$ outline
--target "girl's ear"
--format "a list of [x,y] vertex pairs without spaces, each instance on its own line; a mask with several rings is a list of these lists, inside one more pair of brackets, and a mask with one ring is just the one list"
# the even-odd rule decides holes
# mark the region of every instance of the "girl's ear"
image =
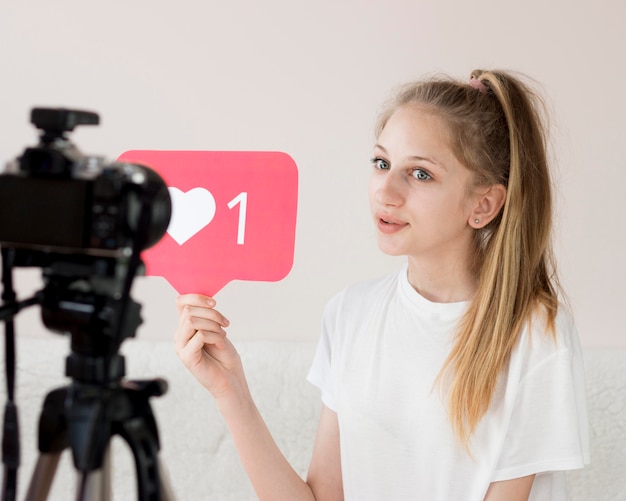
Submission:
[[498,215],[504,204],[506,198],[507,190],[505,186],[501,184],[496,184],[487,188],[487,191],[479,191],[477,194],[477,200],[468,222],[470,226],[476,229],[480,229],[486,226]]

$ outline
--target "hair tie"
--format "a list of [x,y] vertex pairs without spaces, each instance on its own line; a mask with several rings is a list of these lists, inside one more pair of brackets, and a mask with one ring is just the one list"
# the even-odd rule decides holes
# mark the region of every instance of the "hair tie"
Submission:
[[469,81],[469,85],[476,89],[480,92],[484,94],[486,94],[489,90],[487,86],[480,80],[474,76],[472,76]]

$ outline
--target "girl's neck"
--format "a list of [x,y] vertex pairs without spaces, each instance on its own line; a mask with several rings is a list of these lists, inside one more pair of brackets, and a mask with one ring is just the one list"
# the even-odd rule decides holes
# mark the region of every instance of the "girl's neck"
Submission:
[[441,303],[451,303],[471,300],[477,288],[477,279],[469,264],[458,260],[451,262],[443,260],[433,260],[429,262],[423,259],[408,257],[408,280],[412,287],[423,297],[432,302]]

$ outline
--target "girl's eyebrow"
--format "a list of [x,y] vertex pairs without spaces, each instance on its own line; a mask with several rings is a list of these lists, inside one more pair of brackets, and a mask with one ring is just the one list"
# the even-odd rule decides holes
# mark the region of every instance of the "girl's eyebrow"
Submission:
[[[425,161],[432,164],[440,167],[446,171],[448,170],[445,165],[431,158],[417,155],[407,157],[408,160]],[[382,151],[383,153],[388,154],[387,150],[379,144],[375,144],[374,148]]]

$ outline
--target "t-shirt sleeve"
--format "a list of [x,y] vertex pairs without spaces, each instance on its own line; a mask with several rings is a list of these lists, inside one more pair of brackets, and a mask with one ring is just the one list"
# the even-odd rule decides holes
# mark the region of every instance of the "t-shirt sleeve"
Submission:
[[583,360],[576,332],[574,330],[567,335],[568,342],[559,348],[532,368],[524,377],[519,386],[500,460],[493,481],[506,480],[543,472],[579,469],[589,462],[589,429],[586,403]]
[[313,361],[307,376],[307,380],[320,389],[322,401],[327,407],[334,411],[337,411],[336,394],[332,376],[333,345],[336,331],[336,320],[338,312],[340,299],[339,294],[329,301],[324,310],[322,324],[322,330]]

